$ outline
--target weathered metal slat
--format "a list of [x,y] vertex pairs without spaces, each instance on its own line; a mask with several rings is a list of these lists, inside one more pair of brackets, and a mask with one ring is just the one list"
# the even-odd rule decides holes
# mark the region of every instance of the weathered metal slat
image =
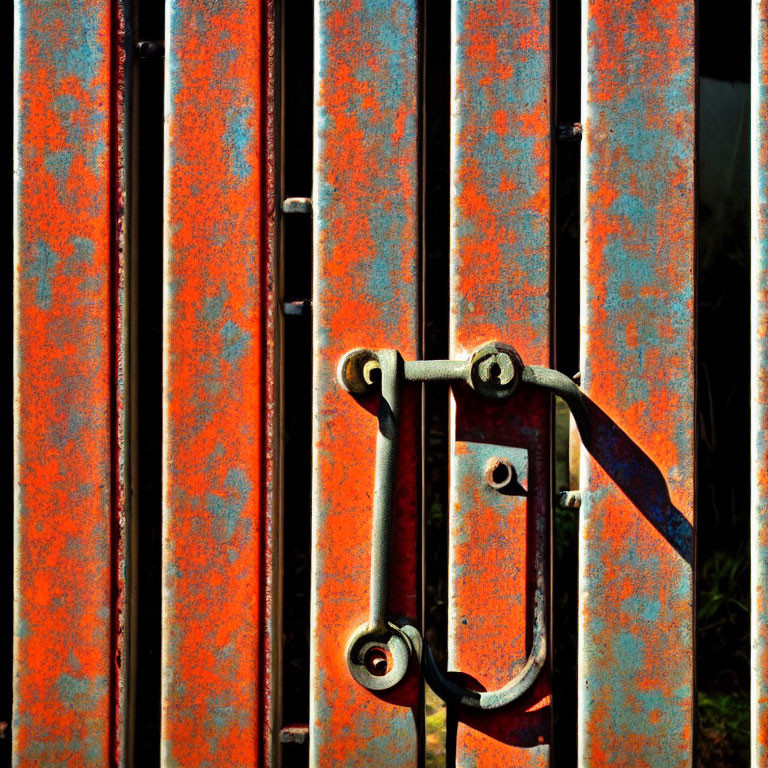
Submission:
[[[420,724],[418,674],[388,694],[377,696],[354,681],[347,667],[345,648],[351,636],[368,618],[377,419],[376,404],[358,401],[338,386],[335,369],[345,352],[362,346],[374,349],[397,348],[406,359],[419,359],[419,317],[418,0],[315,0],[315,46],[314,291],[313,302],[314,342],[313,532],[311,644],[310,763],[314,768],[373,765],[415,766],[418,760]],[[390,613],[415,619],[419,616],[418,523],[418,388],[410,385],[404,394],[400,429]]]
[[113,189],[112,202],[114,249],[112,283],[114,309],[112,321],[114,391],[113,412],[113,474],[114,490],[112,531],[114,558],[114,594],[113,629],[115,640],[112,680],[114,685],[114,762],[121,768],[133,765],[135,655],[134,651],[137,602],[135,598],[136,554],[134,545],[136,530],[132,499],[135,476],[132,392],[135,368],[132,361],[132,311],[134,307],[131,228],[131,139],[134,42],[132,24],[133,0],[122,0],[113,5],[115,41],[113,59],[112,110],[114,127],[113,140]]
[[193,0],[171,0],[168,6],[166,52],[166,224],[164,348],[164,480],[162,764],[166,766],[254,766],[271,764],[273,707],[271,598],[274,522],[272,517],[273,427],[273,360],[274,178],[272,162],[274,114],[272,109],[274,36],[272,4],[254,0],[229,0],[201,5]]
[[692,762],[693,684],[694,360],[695,153],[696,87],[694,0],[588,0],[584,7],[584,85],[582,299],[581,384],[591,400],[593,455],[582,452],[580,554],[579,722],[579,765],[689,766]]
[[130,45],[127,1],[81,0],[66,7],[36,0],[15,0],[15,334],[14,381],[15,439],[15,602],[13,764],[18,765],[124,765],[126,758],[127,575],[128,497],[128,438],[126,424],[127,308],[125,235],[127,123],[125,91]]
[[[515,345],[526,363],[550,365],[550,241],[551,12],[549,0],[454,0],[451,149],[451,358],[463,357],[480,344],[495,340]],[[481,401],[464,389],[455,389],[453,401],[450,492],[449,589],[449,669],[468,675],[469,684],[491,690],[505,685],[522,669],[532,645],[537,553],[540,568],[548,561],[550,395],[523,391],[505,403]],[[546,666],[531,690],[511,706],[499,712],[460,713],[456,739],[456,766],[544,766],[549,764],[550,723],[550,682]],[[517,474],[513,489],[500,492],[485,481],[489,465],[498,460],[509,461]]]
[[752,109],[751,182],[752,217],[751,315],[752,319],[751,402],[751,574],[752,590],[751,619],[752,629],[751,688],[751,765],[757,768],[768,763],[768,492],[768,181],[765,176],[768,171],[768,1],[752,0]]

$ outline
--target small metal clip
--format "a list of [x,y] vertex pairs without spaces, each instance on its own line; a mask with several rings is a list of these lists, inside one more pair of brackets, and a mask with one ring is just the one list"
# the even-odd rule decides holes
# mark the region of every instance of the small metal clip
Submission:
[[163,57],[165,53],[165,45],[163,40],[141,40],[136,45],[136,50],[137,54],[140,59],[151,59],[149,60],[159,59]]
[[561,509],[577,509],[581,507],[582,499],[580,491],[576,490],[570,491],[561,491],[558,496],[558,507]]
[[308,197],[289,197],[284,200],[282,206],[282,211],[284,214],[307,213],[312,214],[312,200]]
[[567,143],[575,143],[581,141],[583,134],[583,127],[582,123],[576,122],[574,123],[565,123],[557,126],[557,138],[560,142]]
[[309,736],[309,729],[307,725],[292,725],[281,728],[279,734],[279,740],[281,744],[295,743],[296,744],[303,744],[307,743]]
[[311,300],[286,300],[283,304],[283,314],[286,316],[302,316],[309,313],[311,310]]

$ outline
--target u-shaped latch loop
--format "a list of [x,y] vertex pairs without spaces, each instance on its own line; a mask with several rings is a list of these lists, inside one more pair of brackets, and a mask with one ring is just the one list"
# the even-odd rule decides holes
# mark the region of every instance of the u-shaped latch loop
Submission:
[[531,650],[523,667],[513,679],[500,689],[479,692],[459,685],[440,670],[430,648],[414,625],[392,621],[388,615],[391,563],[391,546],[395,499],[397,454],[401,396],[404,381],[463,381],[480,395],[492,399],[505,399],[514,393],[520,383],[541,388],[561,397],[569,407],[585,446],[591,443],[589,422],[581,390],[572,380],[562,373],[539,366],[526,366],[513,347],[499,343],[489,343],[479,348],[466,360],[404,361],[396,350],[355,349],[343,356],[338,368],[338,379],[344,389],[354,395],[365,394],[375,388],[380,388],[373,510],[369,619],[353,635],[347,646],[347,664],[353,679],[371,691],[388,691],[405,677],[412,658],[422,659],[424,676],[435,693],[448,703],[477,709],[490,710],[506,706],[519,698],[531,687],[545,662],[547,650],[546,630],[545,557],[541,546],[536,547],[536,582]]

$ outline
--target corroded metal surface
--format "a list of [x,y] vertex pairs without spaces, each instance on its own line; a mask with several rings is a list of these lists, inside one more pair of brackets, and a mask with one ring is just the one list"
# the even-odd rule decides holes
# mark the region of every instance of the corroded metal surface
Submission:
[[271,399],[272,217],[274,213],[269,187],[273,174],[264,135],[272,136],[273,116],[268,98],[262,92],[262,78],[271,83],[270,38],[271,6],[256,0],[231,0],[202,4],[189,0],[172,0],[169,5],[166,51],[167,133],[164,383],[164,506],[162,760],[164,766],[256,766],[268,761],[272,746],[263,742],[271,728],[271,603],[265,587],[271,577],[272,404]]
[[264,324],[263,342],[264,354],[262,377],[264,392],[263,432],[263,476],[264,494],[262,550],[264,576],[260,589],[262,604],[262,665],[263,673],[261,691],[261,751],[264,768],[278,765],[279,732],[278,727],[279,637],[277,633],[278,621],[279,513],[281,496],[279,459],[281,434],[278,395],[280,384],[278,379],[280,330],[278,322],[277,274],[278,270],[277,229],[277,199],[282,193],[278,186],[276,92],[278,80],[277,0],[262,0],[263,70],[262,80],[264,97],[262,101],[263,145],[261,153],[263,165],[262,193],[263,199],[262,258],[262,296]]
[[[17,0],[15,174],[15,607],[13,764],[18,765],[102,766],[123,760],[124,580],[125,487],[124,374],[124,242],[122,238],[125,187],[124,180],[124,5],[103,0],[80,0],[72,5],[29,0]],[[114,12],[119,23],[113,37]]]
[[582,348],[582,386],[592,401],[593,457],[582,451],[580,552],[579,757],[580,766],[690,766],[692,761],[693,686],[693,636],[692,529],[694,509],[694,383],[695,119],[694,0],[589,0],[585,7],[585,100],[583,157]]
[[757,768],[768,763],[768,238],[768,100],[768,1],[753,0],[752,9],[752,271],[752,378],[751,386],[752,422],[751,500],[752,516],[751,522],[752,554],[751,562],[752,606],[751,726],[752,730],[751,765]]
[[[495,339],[515,345],[527,364],[550,364],[550,4],[545,0],[455,0],[453,28],[451,250],[451,357],[462,357],[478,345]],[[521,391],[505,404],[482,402],[464,388],[455,388],[451,466],[449,628],[449,669],[463,673],[466,684],[482,690],[503,687],[524,665],[530,646],[535,585],[534,550],[538,542],[546,547],[549,500],[549,394]],[[550,702],[548,674],[545,669],[528,695],[502,712],[460,714],[456,742],[456,766],[544,766],[549,764]],[[514,466],[518,481],[502,494],[485,482],[486,466],[495,459],[506,459]]]
[[[377,399],[364,401],[353,398],[336,383],[336,367],[343,355],[354,347],[397,348],[407,359],[419,359],[418,270],[418,185],[417,0],[315,0],[316,82],[314,209],[314,378],[312,628],[311,649],[310,764],[316,768],[375,765],[416,766],[418,753],[419,692],[414,673],[390,693],[375,695],[354,681],[346,664],[346,643],[368,616]],[[417,619],[419,612],[417,567],[418,539],[418,388],[412,385],[404,392],[398,461],[390,613]]]
[[113,246],[112,292],[114,310],[112,320],[114,394],[112,408],[113,444],[113,518],[112,522],[114,611],[112,615],[113,649],[112,675],[114,762],[119,768],[132,765],[133,719],[133,700],[135,661],[133,650],[136,600],[132,599],[135,571],[133,539],[135,533],[132,499],[133,493],[131,385],[133,372],[130,329],[132,320],[130,188],[132,67],[133,61],[132,0],[122,0],[113,6],[114,28],[112,100],[113,138],[112,182]]

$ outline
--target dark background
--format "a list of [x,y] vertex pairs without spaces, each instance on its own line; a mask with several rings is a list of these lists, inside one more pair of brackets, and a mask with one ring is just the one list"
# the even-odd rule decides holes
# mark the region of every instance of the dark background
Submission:
[[[736,117],[744,108],[745,88],[726,83],[749,83],[749,1],[700,0],[699,9],[701,96],[698,309],[698,457],[697,646],[699,762],[703,766],[748,766],[749,721],[749,206],[748,127]],[[162,240],[162,122],[163,62],[159,56],[136,61],[134,188],[138,229],[137,245],[139,464],[140,540],[136,766],[159,766],[160,547]],[[286,317],[286,343],[296,350],[297,369],[286,392],[286,464],[296,468],[286,490],[285,646],[284,679],[285,723],[307,723],[308,701],[310,366],[311,354],[310,316]],[[449,27],[445,0],[425,0],[425,191],[424,234],[425,274],[432,288],[425,297],[425,356],[447,356]],[[311,194],[312,0],[285,0],[284,193],[291,196]],[[432,642],[445,648],[446,596],[447,396],[438,388],[427,391],[425,489],[425,623]],[[575,512],[556,512],[554,528],[555,672],[557,766],[575,765],[575,691],[577,565]],[[578,356],[578,144],[557,145],[556,226],[557,292],[556,365],[567,374],[575,374]],[[0,724],[11,722],[13,525],[12,400],[7,395],[2,413],[2,477],[7,499],[0,528]],[[573,0],[558,0],[556,18],[556,123],[572,123],[580,120],[580,5]],[[12,202],[12,3],[0,6],[2,80],[8,112],[0,130],[4,179],[0,202],[10,214]],[[288,299],[310,298],[311,234],[307,223],[295,216],[285,230],[285,294]],[[157,40],[164,36],[163,3],[158,0],[134,0],[136,40]],[[8,270],[0,311],[6,328],[12,328],[12,232],[9,215],[5,235]],[[306,765],[306,747],[286,745],[286,765]],[[10,765],[9,729],[0,725],[0,766]],[[12,336],[3,334],[9,384],[11,374]]]

